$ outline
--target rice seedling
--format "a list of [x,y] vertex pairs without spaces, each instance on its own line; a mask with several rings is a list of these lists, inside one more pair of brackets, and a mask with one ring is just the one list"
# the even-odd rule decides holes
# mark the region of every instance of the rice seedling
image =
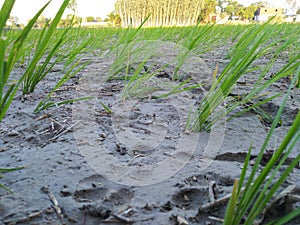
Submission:
[[[48,26],[46,25],[40,34],[40,36],[37,43],[36,48],[30,61],[28,64],[23,76],[24,76],[23,83],[22,82],[23,88],[22,86],[23,95],[28,93],[33,92],[36,86],[46,75],[54,64],[53,62],[51,67],[50,61],[53,59],[54,55],[60,46],[61,46],[65,36],[69,32],[70,27],[64,30],[64,31],[58,39],[58,40],[52,48],[44,61],[41,65],[39,63],[44,56],[50,41],[54,34],[62,16],[69,3],[70,0],[64,0],[61,6],[53,20]],[[49,64],[50,63],[50,67]]]
[[37,113],[41,113],[40,112],[47,109],[51,107],[58,107],[62,105],[68,104],[80,101],[87,100],[91,99],[91,97],[86,97],[70,99],[65,100],[60,102],[52,101],[52,97],[53,93],[71,78],[83,69],[84,69],[89,62],[84,63],[83,65],[79,65],[80,61],[76,63],[70,66],[70,67],[66,72],[65,74],[57,83],[42,101],[41,100],[33,112]]
[[[180,68],[181,68],[185,61],[188,56],[193,49],[201,43],[205,43],[204,40],[207,40],[209,34],[212,29],[213,25],[207,25],[199,29],[198,24],[189,34],[184,40],[182,44],[185,49],[185,51],[180,51],[178,55],[176,66],[176,67],[173,73],[173,80],[178,80],[178,73]],[[205,52],[205,48],[203,48],[203,52]],[[212,44],[214,42],[208,42]]]
[[[184,91],[190,91],[201,86],[203,84],[190,84],[190,79],[180,80],[180,70],[191,53],[199,55],[203,54],[215,47],[223,45],[229,41],[233,46],[227,56],[230,61],[223,71],[218,76],[218,69],[211,75],[213,82],[210,90],[200,103],[196,112],[191,112],[186,126],[188,131],[209,130],[216,122],[229,115],[228,119],[251,110],[258,114],[267,122],[273,124],[265,145],[261,152],[265,150],[274,128],[280,121],[280,112],[275,119],[261,109],[261,105],[279,96],[278,95],[268,96],[264,99],[263,91],[282,78],[294,73],[293,84],[298,77],[297,87],[300,88],[299,58],[299,46],[293,44],[299,42],[299,34],[292,32],[293,27],[285,24],[269,26],[270,24],[243,26],[226,26],[210,25],[193,27],[151,28],[142,28],[143,24],[137,29],[129,28],[75,29],[71,26],[58,31],[56,27],[69,1],[65,0],[53,21],[42,30],[32,30],[33,25],[39,16],[47,6],[48,2],[31,21],[23,31],[12,31],[4,34],[3,28],[11,10],[13,1],[6,0],[1,10],[0,25],[0,71],[1,75],[0,92],[0,122],[5,114],[18,89],[22,84],[23,94],[33,92],[40,81],[44,79],[56,63],[64,63],[64,75],[46,96],[36,107],[35,114],[51,107],[56,107],[66,104],[89,99],[89,96],[80,98],[55,101],[53,95],[56,91],[89,63],[80,61],[80,57],[86,51],[100,57],[106,50],[110,51],[105,56],[109,60],[113,59],[113,63],[107,76],[107,80],[124,80],[125,85],[120,99],[135,98],[166,98]],[[246,169],[249,163],[251,148],[248,153],[240,180],[235,182],[232,197],[229,203],[225,219],[225,224],[239,224],[246,212],[250,225],[277,190],[269,185],[276,180],[273,171],[279,172],[277,166],[283,165],[281,160],[285,159],[299,138],[299,114],[291,130],[271,161],[257,178],[253,174],[247,182],[245,190],[241,189],[246,179]],[[179,51],[177,57],[164,65],[149,67],[149,60],[158,53],[150,49],[159,41],[163,44],[171,42],[182,47],[183,51]],[[237,82],[243,75],[255,71],[259,74],[249,94],[235,97],[231,95]],[[266,80],[266,75],[284,52],[290,50],[288,61],[272,78]],[[156,76],[164,68],[174,65],[173,81],[164,82]],[[11,81],[9,75],[16,63],[26,67],[25,73],[19,80]],[[274,187],[278,187],[291,171],[299,157],[289,166],[287,171]],[[254,66],[256,61],[268,55],[269,63],[263,67]],[[282,223],[299,214],[299,210],[278,221]],[[112,109],[107,105],[99,101],[106,112],[112,114]],[[239,106],[245,107],[233,115],[231,113]],[[13,171],[13,169],[0,169],[0,173]],[[256,162],[253,171],[257,171],[260,162]],[[250,200],[257,196],[258,203]],[[262,187],[265,181],[269,188]],[[8,190],[6,186],[0,184],[2,188]],[[266,179],[271,172],[271,179]],[[279,155],[284,155],[279,161]],[[270,192],[266,190],[271,187]],[[161,90],[165,92],[156,92]],[[261,153],[258,158],[262,157]]]
[[119,75],[120,72],[124,71],[128,72],[128,67],[129,69],[130,64],[142,61],[142,57],[148,57],[146,56],[142,56],[141,52],[140,51],[144,46],[140,44],[136,46],[134,42],[137,35],[141,29],[144,23],[146,22],[147,18],[146,18],[142,24],[136,29],[131,28],[129,27],[124,34],[120,37],[118,42],[113,46],[107,56],[110,57],[112,56],[114,58],[114,62],[111,66],[107,80],[115,79],[115,75]]
[[[7,173],[23,169],[26,167],[15,167],[13,168],[0,168],[0,179],[2,178],[4,173]],[[0,188],[5,189],[7,191],[11,192],[13,191],[4,185],[0,183]]]
[[[63,31],[63,35],[58,35],[60,38],[59,43],[64,43],[59,45],[60,49],[57,53],[56,59],[48,68],[44,67],[42,70],[44,74],[39,78],[44,78],[48,74],[50,70],[55,64],[60,62],[64,62],[64,66],[63,70],[64,74],[63,76],[56,84],[52,89],[45,97],[37,106],[34,111],[35,113],[39,113],[42,111],[51,107],[57,107],[65,104],[69,104],[74,102],[86,100],[90,99],[90,97],[85,97],[65,100],[63,101],[57,102],[53,100],[52,96],[57,89],[58,89],[64,84],[81,71],[91,62],[89,61],[85,62],[81,62],[81,57],[83,53],[91,42],[93,38],[89,38],[86,40],[82,41],[79,37],[77,32],[70,34],[66,38],[66,35],[70,28],[66,28],[67,32]],[[80,39],[80,43],[76,43],[79,41]]]
[[[278,96],[275,95],[261,101],[258,100],[260,96],[260,92],[265,89],[278,80],[295,71],[299,64],[299,53],[295,56],[277,72],[275,76],[269,80],[265,80],[265,76],[266,74],[274,64],[279,55],[295,42],[299,38],[298,34],[292,34],[289,36],[283,36],[279,35],[285,30],[285,25],[278,26],[276,30],[269,23],[269,22],[262,25],[255,25],[247,29],[239,39],[230,54],[231,60],[219,76],[214,82],[210,90],[200,103],[198,109],[198,116],[192,127],[187,127],[187,129],[196,131],[203,130],[209,130],[214,123],[225,117],[240,105],[247,105],[247,103],[256,99],[256,103],[237,114],[229,117],[229,119],[235,116],[260,106],[266,102]],[[265,67],[261,68],[261,72],[251,91],[240,99],[240,102],[236,99],[228,98],[235,86],[239,78],[251,71],[258,71],[259,67],[255,67],[254,62],[267,54],[271,54],[272,55],[271,59]],[[226,102],[226,106],[221,105]],[[279,45],[277,44],[283,42]]]
[[[16,81],[11,81],[9,80],[11,72],[15,65],[19,60],[23,50],[23,46],[27,38],[35,23],[44,10],[49,5],[50,1],[45,4],[29,22],[27,26],[16,36],[12,40],[6,39],[4,32],[4,28],[9,17],[14,4],[16,0],[5,0],[0,11],[1,16],[0,19],[0,122],[1,122],[7,111],[19,87],[23,81],[25,81],[28,76],[33,70],[36,64],[37,63],[31,63],[25,73]],[[47,34],[45,39],[41,39],[38,45],[39,51],[34,57],[32,62],[36,62],[43,56],[44,50],[57,24],[55,21],[59,21],[61,16],[69,1],[70,0],[65,0],[60,9],[53,23],[50,25],[49,30],[53,30]],[[0,175],[2,178],[2,173],[6,173],[22,169],[25,167],[17,167],[13,168],[0,168]],[[4,185],[0,183],[0,188],[10,191],[12,191]]]
[[49,2],[38,12],[23,30],[13,41],[14,42],[9,43],[3,33],[4,28],[7,20],[13,7],[15,1],[6,0],[3,4],[0,13],[2,15],[0,19],[0,36],[1,34],[0,41],[0,76],[1,80],[0,85],[0,120],[1,122],[8,109],[17,91],[20,84],[24,80],[25,76],[23,76],[17,81],[9,82],[10,74],[14,66],[18,60],[21,50],[22,52],[22,47],[28,35],[34,24],[38,18],[47,6]]
[[[107,80],[120,79],[124,79],[126,84],[124,88],[122,98],[126,95],[129,97],[140,97],[144,98],[149,96],[148,94],[157,91],[164,86],[164,90],[169,92],[158,96],[150,96],[153,98],[165,98],[170,95],[185,91],[191,90],[199,87],[203,84],[199,84],[187,86],[190,80],[181,81],[178,85],[170,83],[167,88],[165,83],[156,79],[155,78],[160,71],[169,66],[175,67],[173,74],[173,81],[181,80],[179,73],[181,68],[186,60],[201,43],[201,50],[197,49],[197,53],[201,52],[202,53],[207,51],[213,47],[221,37],[222,32],[209,42],[205,42],[211,34],[213,26],[208,25],[200,27],[198,25],[192,28],[186,28],[188,35],[182,32],[179,33],[185,37],[181,40],[178,46],[173,46],[169,48],[173,48],[176,47],[178,52],[177,56],[165,63],[165,65],[156,65],[156,69],[150,61],[159,55],[160,46],[168,45],[170,43],[161,40],[168,40],[172,34],[174,37],[174,31],[178,32],[177,28],[141,28],[147,19],[136,29],[128,28],[124,34],[119,38],[119,42],[115,45],[112,48],[108,55],[109,56],[113,55],[113,62],[108,75]],[[143,72],[144,67],[150,67],[148,71]],[[154,82],[154,85],[146,85]]]
[[113,114],[114,113],[110,107],[105,104],[101,101],[98,101],[101,105],[105,111],[105,112],[109,114]]
[[[291,127],[280,145],[268,163],[262,170],[260,174],[257,174],[258,169],[264,153],[266,150],[271,137],[273,134],[276,126],[279,121],[289,94],[296,81],[296,77],[295,77],[286,94],[274,120],[271,128],[268,134],[252,169],[247,182],[246,181],[246,175],[249,164],[251,152],[251,148],[250,148],[246,157],[241,175],[240,180],[235,182],[233,189],[231,198],[228,205],[225,217],[224,224],[236,225],[240,224],[242,220],[244,220],[243,224],[255,224],[265,208],[270,201],[278,191],[282,184],[287,178],[292,171],[298,164],[300,160],[300,155],[297,156],[287,167],[284,172],[279,172],[280,168],[282,168],[283,164],[300,139],[300,113],[299,111]],[[269,224],[283,224],[287,222],[300,214],[299,208],[282,218],[277,218]],[[296,73],[300,74],[300,65]],[[244,190],[241,189],[245,184]],[[275,176],[279,174],[279,178]]]

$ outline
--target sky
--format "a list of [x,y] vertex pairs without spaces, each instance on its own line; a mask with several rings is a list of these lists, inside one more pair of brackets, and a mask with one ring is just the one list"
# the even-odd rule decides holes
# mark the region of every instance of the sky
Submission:
[[[91,16],[98,17],[105,19],[108,14],[114,10],[114,5],[117,0],[76,0],[78,5],[78,11],[77,15],[83,17]],[[16,0],[13,10],[11,14],[13,16],[17,16],[20,22],[25,22],[33,16],[41,7],[49,1],[47,0]],[[42,15],[48,18],[53,18],[58,10],[63,1],[61,0],[53,0]],[[2,6],[4,0],[0,0],[0,6]]]
[[[78,16],[85,17],[89,16],[100,17],[103,19],[105,19],[107,15],[114,10],[114,5],[117,0],[77,0],[78,6]],[[33,14],[37,12],[48,0],[16,0],[13,10],[11,14],[13,16],[18,16],[20,23],[26,23],[27,20],[31,18]],[[53,18],[58,9],[62,2],[62,0],[52,0],[52,1],[46,10],[43,15],[48,18]],[[285,0],[267,0],[277,7],[284,7]],[[237,0],[241,3],[246,6],[259,0]],[[5,0],[0,0],[1,7],[4,1]]]

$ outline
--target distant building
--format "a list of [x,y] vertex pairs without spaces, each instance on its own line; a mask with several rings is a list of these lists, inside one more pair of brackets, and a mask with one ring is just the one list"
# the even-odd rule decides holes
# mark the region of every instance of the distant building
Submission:
[[254,20],[258,21],[263,22],[267,21],[270,17],[275,16],[284,16],[284,12],[283,8],[275,8],[265,7],[261,7],[257,9],[254,14]]
[[295,7],[291,8],[286,9],[285,16],[286,16],[285,21],[288,22],[300,22],[300,15],[297,15],[297,8]]
[[300,15],[288,15],[290,16],[286,16],[285,21],[288,22],[295,22],[299,23],[300,21]]

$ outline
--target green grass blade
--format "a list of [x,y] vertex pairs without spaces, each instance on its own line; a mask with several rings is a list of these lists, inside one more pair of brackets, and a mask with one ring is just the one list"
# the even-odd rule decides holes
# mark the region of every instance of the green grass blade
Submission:
[[37,64],[44,54],[49,44],[51,38],[52,38],[58,24],[64,12],[67,7],[70,0],[64,0],[54,19],[51,23],[50,25],[45,32],[45,33],[38,44],[36,50],[32,59],[25,72],[24,77],[25,77],[27,81],[23,84],[23,94],[29,93],[30,91],[30,84],[31,82],[35,83],[38,82],[39,77],[34,72],[35,69]]
[[284,225],[288,222],[300,215],[300,207],[298,207],[298,208],[294,210],[287,215],[285,216],[279,220],[271,224],[274,225]]
[[0,13],[1,17],[0,15],[0,38],[2,35],[3,30],[5,27],[6,23],[9,18],[10,14],[15,2],[15,0],[5,0],[2,6]]
[[236,206],[238,198],[238,194],[237,193],[239,188],[238,185],[239,184],[238,180],[235,180],[233,187],[232,194],[227,207],[224,220],[224,225],[232,225],[233,223],[233,222],[235,211]]
[[[271,164],[268,164],[268,167],[265,167],[261,174],[254,180],[256,173],[258,170],[259,164],[268,145],[270,139],[276,127],[280,120],[282,113],[290,92],[292,88],[295,81],[294,77],[294,82],[290,85],[288,90],[281,104],[274,120],[267,136],[261,148],[259,155],[258,155],[249,178],[245,187],[245,191],[240,200],[239,206],[237,210],[237,216],[235,219],[235,224],[239,224],[245,214],[255,200],[267,176],[271,169]],[[300,119],[299,121],[296,120],[295,126],[291,128],[286,136],[289,136],[299,128]],[[285,149],[290,140],[286,138],[281,144],[279,148],[281,152]],[[275,154],[279,157],[280,152],[278,150]]]
[[[279,173],[282,166],[285,161],[295,146],[300,137],[300,133],[298,129],[298,133],[291,134],[291,133],[286,135],[285,140],[289,140],[289,146],[288,150],[284,153],[285,148],[283,149],[279,148],[265,167],[264,170],[269,170],[269,171],[273,170],[271,176],[268,177],[267,181],[255,203],[251,209],[249,213],[247,222],[251,225],[251,221],[254,222],[255,218],[262,212],[264,208],[271,199],[275,194],[284,181],[286,180],[288,176],[292,171],[298,164],[300,159],[300,154],[289,164],[288,168],[284,171],[276,182],[272,184],[275,179],[275,176]],[[300,112],[294,122],[292,126],[298,126],[297,121],[300,121]],[[279,160],[281,156],[281,159],[277,166],[275,167],[276,164]],[[271,184],[273,186],[270,188]],[[266,180],[266,176],[264,179]]]
[[0,168],[0,173],[6,173],[20,170],[26,168],[23,166],[19,167],[9,168]]
[[59,88],[66,82],[76,74],[86,67],[89,63],[90,62],[87,62],[82,65],[78,67],[79,63],[80,62],[77,62],[70,66],[70,67],[63,77],[61,78],[47,95],[42,101],[41,100],[35,109],[34,108],[34,113],[39,113],[44,110],[50,107],[57,106],[64,104],[66,104],[76,102],[82,100],[87,100],[91,98],[89,97],[87,97],[70,100],[70,102],[65,102],[57,103],[50,100],[53,93]]
[[[272,187],[268,193],[266,193],[272,182],[275,176],[275,171],[273,174],[269,179],[269,181],[261,192],[249,214],[247,218],[247,224],[251,225],[252,224],[253,224],[255,220],[261,213],[265,207],[271,199],[276,193],[279,188],[287,178],[288,176],[299,163],[300,158],[300,154],[295,160],[292,161],[288,167]],[[284,161],[284,159],[277,167],[276,172],[278,172]],[[274,164],[273,162],[270,162],[271,167],[273,168]],[[288,154],[287,153],[285,158],[287,158]]]
[[4,185],[0,183],[0,188],[5,190],[11,193],[13,192],[13,191]]
[[[7,63],[5,59],[6,45],[6,40],[0,38],[0,105],[2,102],[2,97],[5,85],[7,83],[7,79],[6,70]],[[1,118],[0,120],[1,122]]]
[[[0,168],[0,178],[1,178],[3,173],[6,173],[20,170],[26,168],[23,166],[19,166],[21,167],[7,168]],[[0,183],[0,188],[1,188],[9,192],[11,192],[13,191],[4,185]]]
[[58,107],[62,105],[70,104],[81,101],[90,100],[94,98],[95,97],[87,96],[89,97],[76,98],[63,101],[57,102],[47,101],[49,102],[42,102],[39,104],[39,108],[36,108],[35,113],[38,113],[46,109],[53,107]]
[[240,196],[242,188],[244,184],[245,179],[248,167],[250,160],[252,149],[252,145],[251,145],[246,156],[243,167],[242,172],[240,176],[238,187],[237,194],[238,198]]
[[[14,90],[17,83],[15,82],[17,81],[13,82],[13,83],[9,85],[9,87],[4,96],[1,100],[0,105],[0,109],[1,115],[3,111],[4,113],[7,105],[8,105],[7,102],[9,99],[9,98]],[[2,117],[0,114],[0,118]]]
[[22,52],[22,47],[25,41],[37,20],[46,8],[49,5],[50,1],[46,3],[38,12],[29,22],[25,28],[23,29],[21,33],[18,37],[13,43],[12,49],[11,50],[9,54],[8,61],[8,66],[7,73],[10,74],[10,73],[13,68],[13,67],[18,59],[18,57],[21,50]]
[[56,43],[51,49],[47,56],[42,65],[39,66],[39,69],[34,72],[34,75],[29,77],[28,84],[29,92],[33,92],[36,86],[48,73],[55,64],[57,60],[55,60],[55,62],[51,64],[50,61],[54,58],[55,54],[63,42],[66,37],[66,35],[69,30],[70,29],[65,29],[63,33],[59,38],[59,39]]
[[108,114],[113,114],[114,113],[109,106],[108,106],[101,101],[99,99],[98,101],[104,109]]
[[[19,86],[25,78],[26,76],[24,75],[19,79],[17,83],[12,85],[8,90],[3,99],[3,91],[4,87],[6,84],[11,71],[15,64],[18,59],[20,51],[22,51],[22,46],[24,43],[35,22],[50,2],[48,2],[33,18],[28,24],[22,31],[20,35],[13,41],[12,46],[9,52],[7,54],[7,48],[3,49],[5,40],[1,39],[2,40],[0,44],[1,52],[0,52],[2,60],[0,63],[2,67],[0,71],[1,73],[1,81],[2,81],[0,86],[1,94],[1,99],[0,120],[1,122],[8,109],[17,91]],[[6,60],[2,57],[6,54],[8,55],[8,59]]]

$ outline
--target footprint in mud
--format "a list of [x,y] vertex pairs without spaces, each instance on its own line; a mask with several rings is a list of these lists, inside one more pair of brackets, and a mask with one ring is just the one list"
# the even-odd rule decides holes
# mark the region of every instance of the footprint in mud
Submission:
[[123,188],[116,192],[114,192],[104,201],[107,201],[111,203],[116,206],[124,205],[125,204],[129,204],[131,200],[134,196],[134,192],[128,189],[124,188]]
[[102,186],[104,179],[101,175],[96,174],[79,181],[77,189],[73,194],[73,198],[78,202],[90,202],[97,201],[105,199],[106,194],[108,193],[108,189]]
[[187,189],[183,189],[173,196],[172,201],[175,206],[181,208],[181,209],[190,210],[198,209],[199,205],[202,204],[209,202],[208,190],[205,188],[189,188]]
[[211,182],[216,182],[217,185],[224,186],[232,186],[234,183],[235,179],[231,177],[218,174],[214,173],[209,173],[205,174],[202,174],[196,175],[189,177],[184,180],[184,183],[188,185],[193,186],[207,187],[209,186]]
[[77,189],[73,194],[73,197],[76,202],[85,202],[92,203],[101,202],[106,205],[115,206],[119,206],[129,204],[134,196],[134,192],[131,190],[126,188],[122,188],[115,186],[112,190],[107,187],[107,180],[100,175],[96,174],[79,181]]
[[[286,105],[282,114],[281,119],[280,126],[291,126],[299,110],[299,104],[297,105]],[[272,118],[276,118],[275,117],[280,106],[280,103],[268,102],[261,106],[261,109],[268,115]],[[271,127],[273,120],[269,120],[267,116],[267,118],[262,115],[258,114],[261,122],[262,122],[262,124],[268,127]]]
[[93,187],[94,188],[101,185],[106,182],[104,177],[98,174],[94,174],[94,175],[87,177],[79,181],[78,185],[80,188],[84,188],[88,189]]
[[107,189],[102,187],[97,187],[99,188],[95,188],[87,189],[77,190],[75,191],[73,196],[76,201],[79,202],[91,202],[99,200],[104,199],[105,196],[108,190]]

